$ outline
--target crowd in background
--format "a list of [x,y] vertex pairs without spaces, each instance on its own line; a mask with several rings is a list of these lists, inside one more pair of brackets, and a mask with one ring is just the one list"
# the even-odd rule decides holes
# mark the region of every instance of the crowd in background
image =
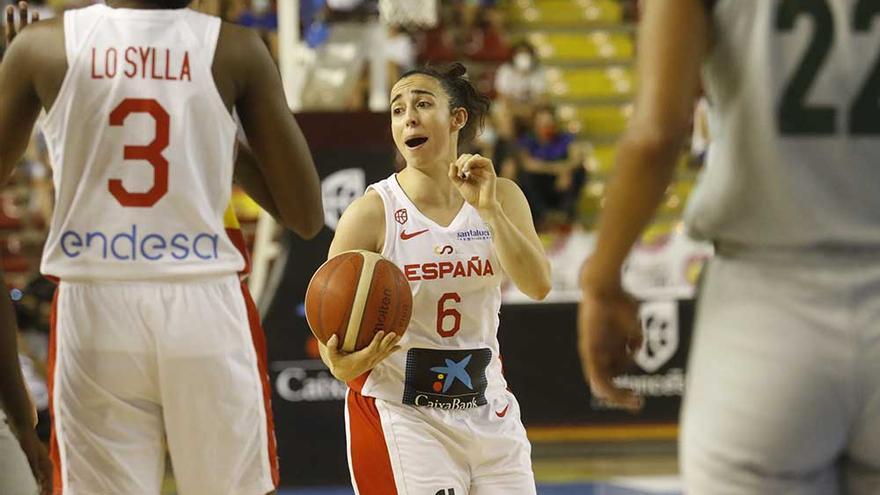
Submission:
[[[504,15],[496,0],[452,0],[439,2],[438,25],[420,30],[409,26],[385,26],[389,83],[393,83],[400,73],[420,65],[463,61],[480,89],[494,99],[493,110],[481,136],[465,151],[478,152],[493,159],[499,175],[519,182],[530,203],[536,225],[541,232],[564,231],[577,223],[578,197],[589,180],[590,144],[574,135],[547,99],[547,78],[538,53],[525,38],[507,35]],[[22,335],[20,352],[29,386],[43,415],[46,411],[45,362],[53,285],[38,274],[39,259],[52,211],[52,184],[47,152],[41,137],[36,134],[24,160],[0,195],[0,257],[16,303]],[[300,27],[303,40],[310,49],[318,49],[330,36],[336,24],[356,22],[375,22],[379,14],[378,0],[300,0]],[[258,30],[272,54],[278,56],[278,21],[276,0],[195,0],[193,7]],[[44,19],[67,10],[96,3],[90,0],[31,0],[30,4]],[[347,111],[365,111],[368,95],[365,81],[355,86]],[[630,1],[625,12],[634,19],[637,15],[636,2]]]

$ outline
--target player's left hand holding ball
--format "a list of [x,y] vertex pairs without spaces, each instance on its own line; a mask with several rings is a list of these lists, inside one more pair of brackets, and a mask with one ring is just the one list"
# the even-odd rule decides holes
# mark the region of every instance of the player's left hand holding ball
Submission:
[[347,383],[367,372],[395,352],[401,349],[399,344],[401,337],[393,332],[387,333],[379,331],[374,336],[370,344],[365,348],[352,352],[346,352],[340,349],[339,337],[334,333],[326,343],[326,356],[331,373],[339,380]]
[[465,200],[480,212],[490,211],[499,207],[496,197],[496,175],[492,161],[478,154],[463,154],[455,162],[450,163],[449,176],[450,180],[455,184]]

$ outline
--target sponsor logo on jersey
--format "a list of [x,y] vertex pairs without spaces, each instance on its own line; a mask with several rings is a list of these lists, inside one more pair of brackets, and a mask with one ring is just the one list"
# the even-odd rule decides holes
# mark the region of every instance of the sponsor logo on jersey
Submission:
[[402,225],[406,223],[408,219],[408,214],[406,209],[402,208],[395,211],[394,216],[396,222]]
[[434,280],[448,278],[494,276],[494,269],[489,259],[484,260],[476,256],[464,261],[448,261],[408,264],[404,265],[404,272],[406,277],[409,281]]
[[462,241],[485,240],[491,239],[491,232],[487,229],[469,229],[465,230],[456,232],[457,240]]
[[403,403],[416,406],[454,410],[472,409],[486,404],[485,393],[487,382],[485,371],[491,359],[491,349],[426,349],[412,348],[407,353]]
[[421,230],[408,233],[404,230],[401,231],[400,235],[400,239],[403,240],[408,240],[422,234],[426,233],[430,229],[425,229]]
[[434,253],[438,255],[440,255],[453,254],[454,250],[454,249],[451,245],[447,245],[439,246],[439,245],[434,247]]
[[130,231],[110,232],[99,230],[80,232],[73,230],[64,231],[61,235],[59,245],[61,252],[68,258],[85,257],[125,261],[143,261],[152,262],[171,259],[176,260],[217,260],[219,255],[218,250],[220,239],[218,234],[204,232],[198,233],[168,233],[144,232],[132,223]]
[[442,489],[436,492],[435,495],[455,495],[455,491],[454,488],[448,488],[446,489]]
[[495,411],[496,416],[500,418],[504,418],[509,410],[510,404],[508,403],[504,408],[499,411]]

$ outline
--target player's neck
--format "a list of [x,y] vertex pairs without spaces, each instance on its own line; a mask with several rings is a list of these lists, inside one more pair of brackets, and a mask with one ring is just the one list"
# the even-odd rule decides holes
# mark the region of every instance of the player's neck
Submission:
[[448,165],[442,168],[438,166],[426,167],[408,166],[398,174],[398,181],[408,196],[419,206],[425,205],[430,207],[456,209],[460,207],[463,200],[460,194],[448,177]]
[[162,7],[153,2],[134,0],[107,0],[106,4],[112,8],[139,9],[162,9]]

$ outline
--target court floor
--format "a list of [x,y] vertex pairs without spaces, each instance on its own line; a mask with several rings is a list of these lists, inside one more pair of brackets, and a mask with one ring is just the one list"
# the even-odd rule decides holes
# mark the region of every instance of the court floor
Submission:
[[[562,484],[552,483],[539,483],[538,488],[538,495],[681,495],[681,489],[677,478],[673,476],[667,477],[635,477],[615,479],[601,482],[567,483]],[[288,490],[280,490],[278,495],[353,495],[353,489],[345,487],[329,488],[315,488]]]
[[[533,443],[533,465],[540,495],[681,495],[682,491],[679,479],[676,458],[676,447],[673,439],[658,441],[573,442]],[[278,495],[353,495],[353,490],[347,486],[325,486],[327,487],[285,488],[279,490]],[[162,495],[175,495],[173,477],[169,472]]]

